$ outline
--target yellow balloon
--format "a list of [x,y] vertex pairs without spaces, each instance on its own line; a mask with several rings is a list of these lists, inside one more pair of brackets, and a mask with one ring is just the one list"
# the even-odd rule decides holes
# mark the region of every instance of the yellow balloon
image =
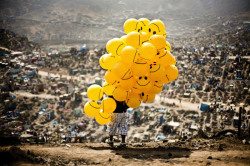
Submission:
[[131,93],[140,94],[142,93],[142,91],[138,89],[138,88],[134,86],[131,90]]
[[137,49],[133,48],[135,47],[129,46],[125,46],[127,47],[124,47],[122,51],[120,56],[121,60],[121,62],[129,66],[130,66],[136,61],[138,57],[138,53]]
[[170,65],[174,65],[176,64],[176,60],[175,59],[171,53],[169,51],[165,50],[164,52],[165,53],[161,55],[161,54],[158,56],[156,61],[158,61],[156,62],[163,66],[166,67]]
[[170,53],[171,49],[171,46],[169,42],[167,40],[166,43],[165,50],[169,51]]
[[150,36],[149,33],[145,32],[141,32],[140,35],[141,33],[141,42],[142,44],[149,41]]
[[143,33],[144,32],[148,32],[148,26],[150,22],[151,21],[146,18],[141,18],[138,20],[142,28]]
[[115,111],[117,105],[116,104],[115,100],[112,98],[107,98],[103,100],[102,99],[101,105],[101,109],[102,109],[104,113],[111,113]]
[[163,79],[161,78],[164,77],[165,77],[165,67],[161,66],[160,64],[154,63],[152,64],[150,64],[149,76],[152,81],[157,81],[157,82]]
[[115,100],[120,101],[125,101],[127,98],[129,92],[125,90],[119,86],[118,86],[114,89],[113,94],[113,96]]
[[124,27],[124,30],[126,34],[127,34],[134,31],[139,32],[140,32],[142,28],[141,25],[140,23],[139,25],[139,21],[133,18],[129,18],[131,19],[126,20],[123,27]]
[[112,53],[114,55],[120,55],[120,54],[122,50],[126,45],[125,44],[122,40],[123,39],[118,38],[114,38],[110,40],[109,40],[106,45],[106,49],[108,53]]
[[118,78],[122,79],[126,79],[131,77],[132,75],[132,73],[128,65],[123,64],[123,63],[120,62],[118,63],[114,66],[112,71],[118,76]]
[[166,34],[165,30],[165,26],[163,22],[161,20],[157,19],[153,20],[152,20],[148,26],[148,31],[150,35],[151,36],[156,34],[158,35],[162,35]]
[[119,60],[118,56],[116,56],[112,54],[106,54],[103,59],[103,62],[105,66],[108,70],[111,70],[114,66]]
[[164,36],[165,39],[167,35],[166,31],[165,30],[162,35]]
[[126,44],[126,39],[127,35],[123,35],[120,39]]
[[113,92],[115,88],[115,86],[113,85],[111,85],[106,82],[103,84],[103,89],[104,93],[110,96],[112,96]]
[[150,37],[149,42],[154,45],[157,50],[157,51],[164,50],[166,45],[165,37],[164,37],[161,35],[154,35]]
[[87,102],[84,106],[84,111],[86,115],[90,117],[94,117],[98,114],[100,110],[100,106],[97,102],[93,101],[91,101]]
[[135,78],[132,76],[126,79],[121,79],[119,85],[121,87],[125,90],[131,90],[135,84]]
[[139,107],[141,103],[141,99],[139,94],[131,93],[130,93],[126,101],[127,106],[131,108],[135,108]]
[[163,88],[163,85],[159,82],[155,82],[153,85],[153,86],[149,92],[147,93],[156,94],[157,94],[161,92]]
[[120,79],[118,77],[112,70],[108,70],[105,75],[105,79],[108,84],[113,85],[114,85],[114,86],[118,84]]
[[101,56],[99,60],[99,62],[100,66],[104,69],[108,69],[106,65],[105,67],[104,60],[105,56],[107,56],[107,54],[105,54]]
[[99,124],[104,125],[108,123],[111,119],[111,115],[108,113],[103,112],[99,112],[95,117],[96,120]]
[[93,85],[92,85],[88,88],[87,92],[87,96],[92,100],[96,101],[101,99],[103,96],[103,91],[102,87],[96,84]]
[[166,67],[165,71],[166,69],[166,75],[165,75],[167,79],[167,80],[166,84],[170,82],[175,80],[178,76],[178,69],[173,65],[169,65],[171,66]]
[[155,94],[148,93],[144,93],[144,91],[141,95],[142,100],[147,103],[152,102],[155,98]]
[[135,88],[137,88],[139,90],[143,92],[147,92],[150,91],[153,85],[153,83],[151,79],[147,76],[139,76],[137,80],[136,78]]
[[141,39],[141,34],[138,32],[131,32],[127,34],[126,40],[126,44],[129,46],[131,46],[135,48],[140,48],[142,42]]
[[156,47],[152,44],[147,42],[146,42],[144,43],[143,43],[140,49],[139,54],[140,52],[140,57],[144,59],[149,61],[154,59],[157,53]]
[[140,59],[137,59],[135,63],[133,63],[131,67],[131,71],[133,74],[133,75],[137,76],[146,75],[149,71],[149,66],[148,62],[144,59],[138,58]]

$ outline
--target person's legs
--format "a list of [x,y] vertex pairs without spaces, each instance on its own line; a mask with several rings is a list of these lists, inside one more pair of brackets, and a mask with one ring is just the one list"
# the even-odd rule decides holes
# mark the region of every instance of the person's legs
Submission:
[[126,135],[121,135],[122,139],[122,143],[124,143],[125,145]]
[[121,135],[122,139],[121,145],[117,147],[124,148],[126,147],[126,138],[128,130],[127,119],[127,115],[126,113],[122,113],[118,116],[120,116],[120,122],[118,126],[119,134]]
[[113,146],[114,142],[113,141],[113,137],[116,133],[116,132],[118,125],[116,122],[116,115],[114,112],[111,116],[111,120],[109,124],[107,129],[109,130],[107,130],[109,135],[109,140],[108,144],[111,146]]
[[113,142],[113,135],[108,136],[110,137],[110,142]]

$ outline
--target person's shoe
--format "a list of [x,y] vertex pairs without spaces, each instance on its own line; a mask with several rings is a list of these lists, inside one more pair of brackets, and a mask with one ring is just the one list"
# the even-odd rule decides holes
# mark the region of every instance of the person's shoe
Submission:
[[122,149],[127,148],[127,147],[125,143],[122,143],[118,146],[116,147]]
[[114,142],[112,141],[110,141],[106,143],[108,144],[108,145],[112,147],[114,146]]

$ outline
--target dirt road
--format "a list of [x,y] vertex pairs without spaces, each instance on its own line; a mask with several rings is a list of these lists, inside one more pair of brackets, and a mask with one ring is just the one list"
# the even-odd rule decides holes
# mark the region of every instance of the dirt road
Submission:
[[[217,165],[226,166],[237,165],[241,166],[250,164],[250,151],[249,146],[240,144],[232,146],[220,151],[214,148],[204,149],[199,149],[195,150],[189,147],[168,144],[164,143],[128,144],[128,148],[125,149],[111,148],[105,143],[75,143],[77,144],[43,145],[30,145],[18,146],[24,152],[30,152],[44,164],[55,165],[132,165],[130,166],[137,165],[182,165],[186,166],[209,165]],[[212,145],[215,146],[222,142],[218,142]],[[232,147],[237,146],[237,149]],[[222,144],[226,147],[228,145]]]

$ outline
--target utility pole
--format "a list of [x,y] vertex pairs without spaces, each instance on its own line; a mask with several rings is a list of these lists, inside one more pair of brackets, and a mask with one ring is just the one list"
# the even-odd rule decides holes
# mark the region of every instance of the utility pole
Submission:
[[240,107],[239,110],[239,115],[238,128],[238,139],[240,139],[240,138],[241,132],[240,134],[241,128],[241,117],[242,107]]

